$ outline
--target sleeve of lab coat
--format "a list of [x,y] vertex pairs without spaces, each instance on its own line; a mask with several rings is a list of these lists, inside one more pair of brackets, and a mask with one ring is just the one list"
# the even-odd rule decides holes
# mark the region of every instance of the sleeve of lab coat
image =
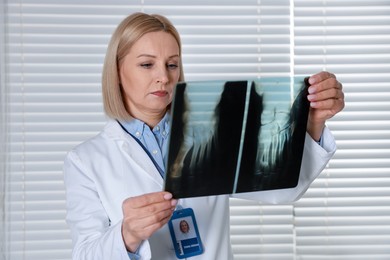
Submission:
[[325,128],[322,137],[322,147],[306,133],[303,155],[299,179],[298,183],[296,187],[287,189],[271,190],[256,192],[234,194],[232,197],[245,199],[256,200],[266,203],[274,204],[281,203],[289,203],[298,200],[306,192],[310,185],[318,176],[326,166],[329,161],[336,151],[336,146],[334,138],[328,128]]
[[[64,164],[64,179],[66,188],[67,210],[67,215],[66,219],[71,231],[73,246],[73,260],[105,260],[109,259],[126,260],[130,259],[124,244],[121,231],[121,221],[112,224],[101,202],[93,179],[88,169],[83,164],[76,152],[73,151],[68,154]],[[141,259],[151,259],[149,243],[145,240],[139,249],[138,253]]]

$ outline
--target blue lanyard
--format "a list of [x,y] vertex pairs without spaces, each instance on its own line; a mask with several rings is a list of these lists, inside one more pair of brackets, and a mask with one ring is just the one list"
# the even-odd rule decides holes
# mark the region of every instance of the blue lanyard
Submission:
[[160,167],[148,150],[138,138],[137,138],[129,132],[127,130],[118,120],[116,120],[123,130],[133,138],[139,144],[149,157],[155,166],[162,178],[164,179],[165,172],[164,174],[164,172]]

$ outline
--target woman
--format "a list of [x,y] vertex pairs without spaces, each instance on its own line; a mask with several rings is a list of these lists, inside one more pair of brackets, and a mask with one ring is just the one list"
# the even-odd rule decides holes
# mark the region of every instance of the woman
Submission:
[[[163,16],[136,13],[123,20],[114,33],[109,44],[103,70],[102,85],[105,111],[111,119],[101,133],[75,148],[66,157],[64,168],[67,202],[67,221],[70,227],[73,241],[73,259],[156,259],[176,259],[167,223],[176,207],[185,208],[192,208],[195,213],[204,253],[192,259],[232,259],[229,226],[229,196],[225,195],[183,199],[177,202],[170,193],[162,191],[164,170],[163,162],[167,151],[167,138],[169,134],[169,109],[174,88],[177,82],[184,80],[182,67],[180,38],[174,26]],[[287,202],[298,199],[322,170],[337,148],[332,137],[324,122],[343,109],[344,105],[342,87],[332,73],[322,72],[310,77],[309,99],[311,106],[307,129],[308,134],[306,139],[299,183],[296,188],[243,194],[236,196],[271,203]],[[317,142],[321,139],[321,145]]]

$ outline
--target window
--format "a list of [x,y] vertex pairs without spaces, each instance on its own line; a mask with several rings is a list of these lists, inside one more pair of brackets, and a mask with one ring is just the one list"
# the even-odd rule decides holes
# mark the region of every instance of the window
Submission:
[[68,229],[65,222],[65,201],[62,171],[62,165],[66,152],[102,129],[105,119],[101,104],[100,81],[102,65],[108,41],[117,24],[129,13],[139,11],[164,14],[175,24],[182,36],[184,69],[186,80],[254,78],[268,76],[308,75],[325,69],[335,73],[343,84],[347,102],[345,110],[328,123],[337,140],[339,149],[329,166],[314,183],[302,199],[296,203],[283,205],[262,205],[254,201],[231,200],[231,229],[233,249],[237,259],[325,259],[331,257],[339,259],[386,259],[390,257],[390,127],[390,3],[386,0],[363,1],[317,0],[215,0],[183,1],[167,0],[110,1],[40,0],[7,0],[5,4],[5,44],[0,51],[0,55],[1,105],[1,130],[7,131],[6,144],[6,167],[5,192],[5,259],[70,259],[71,243]]
[[328,125],[337,139],[338,150],[325,171],[313,184],[303,198],[294,205],[297,254],[303,259],[321,259],[333,257],[337,259],[387,259],[390,255],[390,173],[390,40],[390,1],[341,1],[337,0],[315,1],[296,0],[294,12],[295,51],[294,55],[295,73],[311,73],[324,69],[336,73],[344,86],[346,105],[344,111],[331,120]]

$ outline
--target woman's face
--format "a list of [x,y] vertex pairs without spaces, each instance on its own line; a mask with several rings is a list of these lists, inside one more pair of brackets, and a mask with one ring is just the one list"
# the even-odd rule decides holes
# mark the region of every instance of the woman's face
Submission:
[[180,65],[179,46],[175,39],[171,34],[161,31],[157,32],[151,32],[144,35],[130,48],[129,52],[119,64],[119,74],[124,93],[126,108],[132,116],[146,122],[151,118],[162,118],[166,111],[167,106],[171,103],[174,89],[180,77]]
[[188,233],[189,229],[188,223],[185,221],[181,221],[180,224],[180,230],[184,233]]

